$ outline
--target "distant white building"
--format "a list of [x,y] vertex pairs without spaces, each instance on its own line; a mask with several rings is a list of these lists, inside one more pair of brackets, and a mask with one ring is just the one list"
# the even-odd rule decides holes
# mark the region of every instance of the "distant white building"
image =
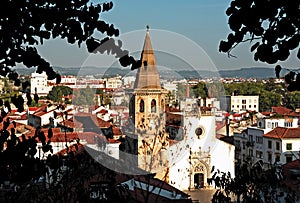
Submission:
[[123,86],[129,87],[129,88],[133,87],[136,77],[134,76],[126,76],[122,78]]
[[231,96],[231,111],[239,113],[241,112],[245,112],[247,110],[259,112],[259,96],[251,96],[240,95],[236,96]]
[[60,84],[67,86],[75,85],[76,84],[76,80],[77,80],[75,76],[71,76],[69,75],[67,76],[61,76],[61,80]]
[[171,92],[175,92],[176,94],[177,90],[177,84],[172,82],[165,82],[167,83],[162,83],[162,87],[167,90]]
[[116,76],[118,77],[106,78],[105,81],[106,85],[105,86],[106,89],[117,89],[121,87],[122,85],[122,83],[121,76]]
[[31,81],[30,79],[31,87],[31,94],[35,94],[36,93],[40,96],[46,96],[51,90],[53,86],[49,86],[48,83],[46,72],[42,72],[41,74],[35,72],[31,74]]

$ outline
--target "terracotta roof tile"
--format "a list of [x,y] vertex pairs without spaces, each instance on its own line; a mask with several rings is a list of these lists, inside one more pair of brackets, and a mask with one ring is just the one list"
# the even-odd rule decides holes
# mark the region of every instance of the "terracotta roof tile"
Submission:
[[300,138],[300,128],[290,128],[280,127],[276,127],[271,131],[263,135],[265,137],[278,139],[291,138]]
[[282,115],[290,116],[295,117],[300,117],[300,113],[295,112],[291,109],[284,107],[278,106],[280,107],[272,107],[272,111],[277,114]]

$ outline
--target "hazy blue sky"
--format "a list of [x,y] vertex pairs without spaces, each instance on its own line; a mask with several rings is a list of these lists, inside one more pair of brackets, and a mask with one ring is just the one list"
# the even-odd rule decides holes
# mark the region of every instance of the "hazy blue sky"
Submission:
[[[248,44],[241,45],[232,52],[238,58],[228,58],[226,54],[218,52],[218,47],[219,41],[226,38],[229,31],[225,11],[230,3],[230,0],[196,0],[184,1],[174,0],[170,1],[154,0],[149,1],[139,0],[114,0],[114,7],[110,12],[101,14],[104,19],[113,24],[123,33],[144,29],[147,24],[150,25],[150,29],[158,29],[170,31],[183,35],[196,43],[206,52],[218,69],[233,69],[253,66],[257,67],[266,66],[273,67],[276,65],[268,65],[264,63],[254,62],[252,53],[250,53]],[[76,46],[69,45],[63,40],[52,40],[39,48],[40,53],[55,66],[80,66],[84,60],[88,57],[84,46],[80,49]],[[294,53],[290,62],[280,63],[289,68],[298,67],[298,61],[294,60],[295,55]],[[126,40],[122,43],[126,44]],[[153,47],[155,50],[155,43]]]

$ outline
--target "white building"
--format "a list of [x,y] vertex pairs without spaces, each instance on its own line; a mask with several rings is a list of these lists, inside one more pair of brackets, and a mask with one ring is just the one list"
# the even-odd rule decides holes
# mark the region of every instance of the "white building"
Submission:
[[31,86],[31,94],[35,94],[36,93],[40,96],[46,96],[51,90],[53,86],[49,86],[48,83],[46,72],[42,72],[41,74],[35,72],[31,74],[31,82],[30,80]]
[[217,169],[223,172],[230,172],[234,178],[234,153],[235,149],[234,145],[229,144],[216,138],[215,116],[200,116],[195,115],[183,115],[182,131],[177,132],[183,132],[183,140],[170,146],[169,153],[169,180],[171,185],[181,190],[184,190],[209,187],[207,180],[211,175],[211,170],[213,166]]
[[61,76],[61,80],[60,84],[62,85],[69,86],[74,85],[76,84],[76,80],[77,80],[75,76],[71,76],[70,75],[66,76]]
[[162,87],[167,90],[171,92],[175,92],[176,93],[177,92],[177,88],[178,88],[176,83],[170,82],[165,82],[167,83],[162,83]]
[[125,76],[122,78],[123,86],[129,87],[129,88],[133,87],[136,77],[134,76]]
[[105,84],[106,82],[105,88],[110,89],[117,89],[121,87],[122,85],[122,83],[121,76],[116,76],[118,77],[106,78],[105,80]]
[[[263,167],[268,168],[270,164],[274,164],[276,159],[278,159],[282,151],[281,147],[283,144],[279,138],[277,141],[271,140],[271,144],[269,136],[264,136],[278,127],[287,128],[298,128],[298,118],[263,118],[258,120],[256,127],[252,126],[247,128],[246,130],[241,133],[234,133],[234,137],[236,149],[236,158],[239,163],[245,160],[249,161],[253,163],[257,163],[258,161],[262,161]],[[281,160],[284,158],[280,158]]]
[[259,96],[251,96],[239,95],[237,96],[231,96],[231,108],[230,106],[231,111],[241,113],[239,112],[244,112],[247,110],[258,112],[259,112]]
[[300,141],[300,128],[292,128],[280,127],[276,127],[276,128],[269,132],[263,135],[264,139],[264,148],[266,149],[264,153],[264,160],[265,162],[269,162],[271,164],[277,161],[283,164],[299,159]]
[[198,108],[197,99],[193,98],[185,98],[185,100],[180,101],[180,108],[182,111],[189,112],[193,111],[198,110]]

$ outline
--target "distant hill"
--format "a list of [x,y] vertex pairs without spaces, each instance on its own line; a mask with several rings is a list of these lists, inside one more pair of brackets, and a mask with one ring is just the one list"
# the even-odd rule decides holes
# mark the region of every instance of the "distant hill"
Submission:
[[243,68],[236,70],[225,70],[219,71],[221,77],[234,77],[251,78],[256,78],[260,79],[265,78],[274,78],[275,76],[275,72],[274,68],[256,67],[252,67],[254,68]]
[[[181,78],[189,79],[200,78],[223,77],[227,77],[250,78],[255,78],[259,79],[268,78],[275,78],[275,73],[274,68],[258,67],[251,68],[244,68],[233,70],[220,70],[219,72],[213,71],[207,71],[185,70],[180,70],[176,71],[164,70],[159,71],[162,78],[171,79],[183,79]],[[123,69],[116,67],[112,67],[107,69],[103,68],[91,67],[76,67],[72,68],[66,67],[53,67],[57,72],[62,75],[72,75],[76,76],[81,75],[92,75],[98,78],[103,77],[109,77],[118,75],[122,76],[129,75],[135,75],[136,71],[131,71],[130,68],[123,68]],[[16,70],[19,74],[24,75],[29,75],[36,70],[33,68],[17,68]],[[284,72],[281,73],[284,74]]]

